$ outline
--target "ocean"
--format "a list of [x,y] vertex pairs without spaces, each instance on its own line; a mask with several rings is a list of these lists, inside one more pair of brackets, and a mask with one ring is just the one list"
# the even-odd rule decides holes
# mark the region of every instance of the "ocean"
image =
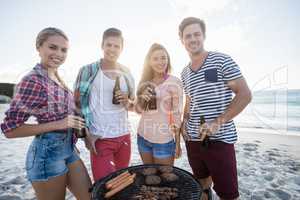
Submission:
[[[253,97],[252,101],[241,114],[237,116],[234,120],[238,128],[242,128],[265,129],[274,131],[280,134],[298,134],[300,131],[300,90],[271,90],[267,91],[263,91],[253,92]],[[133,113],[130,113],[130,119],[134,132],[138,124],[139,116]],[[2,121],[4,116],[4,112],[8,109],[9,105],[7,104],[0,104],[0,121]]]
[[300,90],[271,90],[269,91],[263,91],[253,92],[253,98],[251,103],[247,107],[235,120],[237,127],[245,128],[266,129],[270,129],[280,134],[297,134],[300,130]]

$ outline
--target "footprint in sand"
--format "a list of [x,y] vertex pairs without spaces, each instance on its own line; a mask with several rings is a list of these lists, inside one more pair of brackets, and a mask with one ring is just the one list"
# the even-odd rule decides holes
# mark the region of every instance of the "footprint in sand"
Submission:
[[251,152],[247,151],[248,152],[244,152],[244,155],[247,157],[251,157],[252,156]]
[[266,189],[269,191],[272,193],[273,193],[281,200],[289,200],[291,199],[291,195],[287,192],[280,189]]
[[259,146],[260,145],[250,143],[247,143],[243,144],[244,148],[242,148],[246,151],[257,151],[257,150]]
[[274,179],[274,175],[273,174],[269,174],[269,175],[264,176],[264,179],[270,182]]
[[251,196],[251,200],[264,200],[264,198],[265,197],[261,196],[255,194]]
[[0,200],[22,200],[22,198],[18,196],[12,195],[2,195],[4,196],[0,196]]
[[269,151],[266,151],[266,154],[267,152],[269,156],[276,157],[282,157],[278,152],[274,152],[273,150]]
[[265,191],[264,194],[265,199],[273,199],[277,197],[273,196],[275,195],[269,192],[269,191]]
[[272,148],[269,150],[274,151],[275,151],[279,152],[280,150],[276,148]]
[[298,174],[300,170],[300,163],[297,162],[291,159],[286,159],[288,160],[284,160],[283,163],[286,167],[287,169],[288,167],[288,172],[292,174]]
[[5,184],[10,185],[21,185],[25,183],[26,181],[22,176],[18,176],[6,182]]
[[0,191],[6,191],[10,190],[11,187],[8,185],[7,186],[4,182],[3,186],[1,183],[0,187]]
[[280,185],[285,185],[286,183],[286,181],[281,179],[279,179],[278,181],[277,179],[277,184]]
[[[299,177],[294,177],[293,180],[296,184],[300,186],[300,177],[298,176]],[[299,190],[299,192],[300,192],[300,191]]]
[[284,144],[278,144],[281,146],[288,147],[290,145]]
[[268,191],[260,190],[256,190],[258,191],[255,191],[251,194],[249,198],[246,199],[257,200],[259,200],[272,199],[272,200],[276,198],[276,196],[272,193]]
[[240,191],[241,193],[246,195],[249,196],[251,195],[251,191],[248,189],[245,188],[247,187],[242,187],[241,189],[240,187]]
[[275,183],[271,183],[271,186],[274,188],[278,188],[280,186]]

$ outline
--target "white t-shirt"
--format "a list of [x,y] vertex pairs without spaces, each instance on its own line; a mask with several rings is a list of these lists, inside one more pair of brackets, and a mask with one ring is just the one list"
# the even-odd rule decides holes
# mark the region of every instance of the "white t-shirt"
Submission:
[[[90,132],[94,135],[99,136],[103,138],[113,138],[122,136],[130,133],[130,125],[128,119],[128,111],[121,104],[117,105],[112,104],[113,93],[113,89],[115,84],[115,80],[111,79],[104,74],[101,68],[100,68],[92,84],[89,103],[92,114],[92,118]],[[120,87],[122,92],[128,92],[128,88],[124,76],[120,76]]]

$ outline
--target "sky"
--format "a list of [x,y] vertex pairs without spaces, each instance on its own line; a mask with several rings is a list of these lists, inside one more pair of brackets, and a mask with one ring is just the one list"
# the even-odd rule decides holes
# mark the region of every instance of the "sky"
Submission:
[[165,0],[128,0],[124,1],[110,0],[53,0],[49,1],[43,0],[0,0],[0,82],[9,82],[16,83],[40,61],[35,48],[35,40],[39,31],[46,27],[56,27],[62,29],[70,39],[70,47],[67,59],[64,65],[60,67],[59,73],[71,88],[79,70],[84,65],[100,59],[102,55],[101,46],[101,37],[104,30],[111,27],[116,27],[122,30],[125,39],[124,48],[119,61],[131,69],[137,83],[140,77],[144,58],[152,43],[156,42],[164,45],[170,53],[173,73],[178,76],[185,65],[189,62],[189,58],[178,37],[178,25],[184,17],[193,16],[201,18],[206,22],[207,30],[205,45],[205,49],[211,51],[217,51],[228,54],[238,63],[244,76],[252,90],[280,89],[293,89],[300,88],[299,80],[300,70],[300,27],[300,1],[296,0]]

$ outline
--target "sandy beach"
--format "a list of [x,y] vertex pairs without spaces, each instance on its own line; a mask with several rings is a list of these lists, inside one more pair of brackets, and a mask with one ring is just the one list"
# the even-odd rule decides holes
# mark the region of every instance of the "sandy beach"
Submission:
[[[239,129],[239,140],[236,146],[238,165],[239,187],[241,200],[261,200],[265,199],[280,200],[300,200],[300,136],[273,134],[262,129]],[[0,138],[0,193],[0,200],[31,200],[35,199],[33,190],[30,185],[25,176],[24,162],[27,149],[32,138],[15,139],[7,140],[1,133]],[[136,145],[136,135],[132,134],[132,152],[131,165],[141,164]],[[184,144],[182,144],[183,148],[183,156],[175,162],[175,166],[191,171],[186,155]],[[77,145],[81,152],[81,156],[90,171],[89,155],[81,140]],[[75,199],[68,191],[66,199]]]

